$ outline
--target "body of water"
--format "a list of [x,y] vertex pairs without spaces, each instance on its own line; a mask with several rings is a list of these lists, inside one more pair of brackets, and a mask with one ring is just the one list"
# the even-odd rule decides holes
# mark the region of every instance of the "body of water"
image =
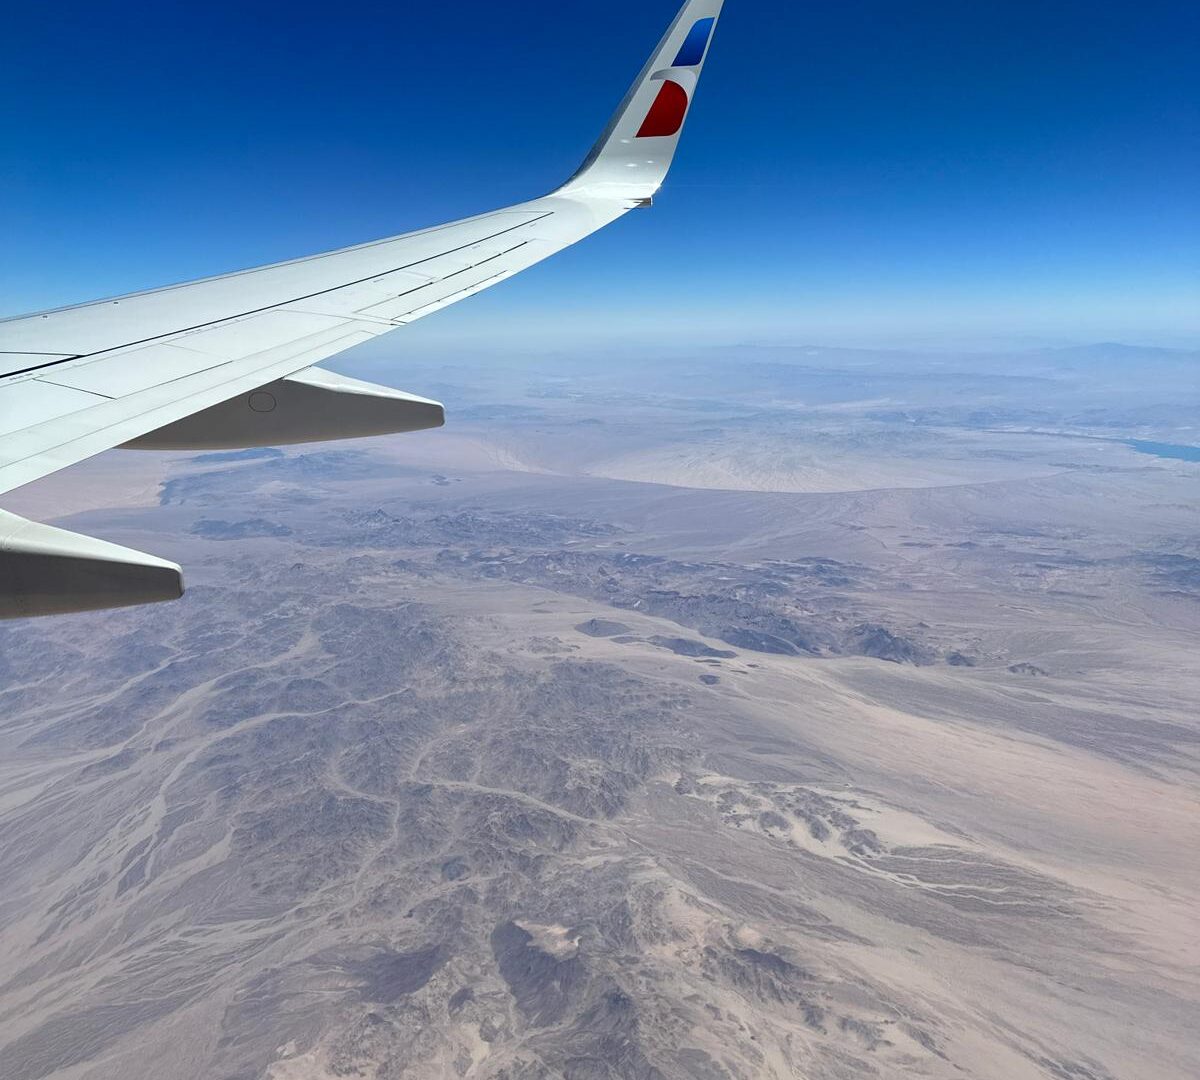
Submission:
[[1185,445],[1136,440],[1121,440],[1127,445],[1138,452],[1155,456],[1161,458],[1196,462],[1200,462],[1200,447]]

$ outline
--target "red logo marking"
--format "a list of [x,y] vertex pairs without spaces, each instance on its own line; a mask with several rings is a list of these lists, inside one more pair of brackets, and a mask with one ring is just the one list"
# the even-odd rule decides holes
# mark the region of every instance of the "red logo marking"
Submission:
[[637,138],[674,136],[681,130],[689,104],[687,92],[682,86],[668,79],[663,85],[642,126],[638,133]]

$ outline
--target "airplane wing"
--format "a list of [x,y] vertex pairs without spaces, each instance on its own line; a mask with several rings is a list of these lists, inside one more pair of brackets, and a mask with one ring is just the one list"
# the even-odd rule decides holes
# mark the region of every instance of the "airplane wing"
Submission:
[[[492,287],[651,201],[667,176],[724,0],[688,0],[582,167],[565,185],[546,197],[434,228],[307,258],[107,300],[0,321],[0,495],[111,448],[150,449],[244,448],[418,430],[441,426],[445,413],[437,402],[336,375],[317,366],[321,361]],[[146,555],[0,513],[0,619],[178,599],[183,589],[180,567]]]

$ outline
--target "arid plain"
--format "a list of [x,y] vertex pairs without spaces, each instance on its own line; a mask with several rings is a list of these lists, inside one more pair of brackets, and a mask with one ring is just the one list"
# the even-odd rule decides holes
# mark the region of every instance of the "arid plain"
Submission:
[[330,1080],[335,1077],[507,1080],[837,1080],[914,1077],[996,1080],[1192,1080],[1200,1071],[1200,466],[1177,448],[1200,443],[1198,355],[1108,346],[992,356],[752,349],[708,357],[561,358],[482,365],[387,358],[370,375],[448,400],[452,425],[442,432],[370,443],[235,455],[110,455],[15,495],[5,507],[182,561],[191,591],[175,606],[0,626],[0,1079],[5,1080]]

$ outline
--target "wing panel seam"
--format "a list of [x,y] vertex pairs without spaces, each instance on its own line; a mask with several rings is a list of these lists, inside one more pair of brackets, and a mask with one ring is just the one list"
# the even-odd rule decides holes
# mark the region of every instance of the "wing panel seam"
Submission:
[[394,274],[461,251],[518,230],[538,224],[555,215],[553,210],[481,238],[472,239],[469,243],[385,271],[381,274],[377,271],[364,277],[255,309],[201,323],[147,338],[123,343],[112,348],[93,353],[82,353],[69,358],[8,373],[0,378],[0,384],[7,380],[84,359],[177,337],[213,326],[233,322],[292,304],[299,303]]
[[40,378],[30,381],[44,384],[89,395],[104,401],[118,400],[109,395],[103,394],[96,391],[83,389],[63,383],[59,383],[47,378]]

